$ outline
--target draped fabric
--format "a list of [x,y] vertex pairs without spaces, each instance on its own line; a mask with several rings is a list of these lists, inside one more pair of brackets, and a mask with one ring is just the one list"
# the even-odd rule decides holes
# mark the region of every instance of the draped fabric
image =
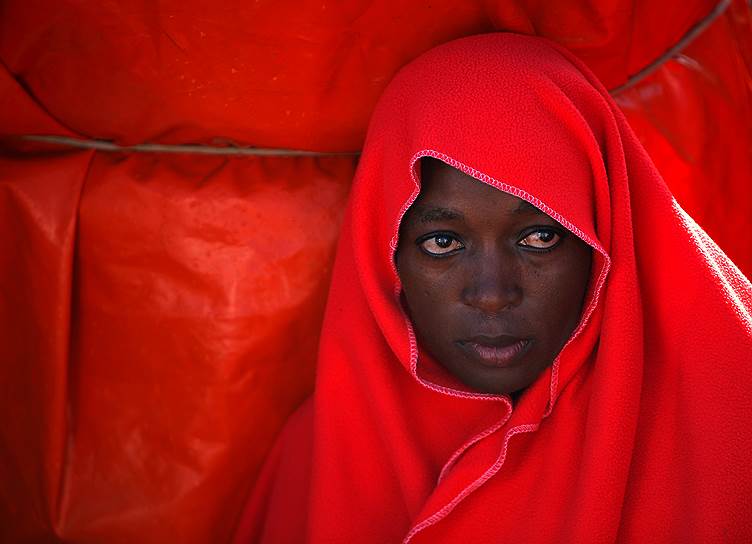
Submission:
[[[544,39],[499,33],[461,39],[432,49],[402,70],[384,92],[372,119],[344,221],[322,333],[315,393],[291,420],[269,458],[242,521],[237,542],[469,542],[492,541],[549,542],[744,542],[752,539],[752,476],[745,456],[752,443],[750,387],[752,383],[752,286],[703,230],[680,208],[606,90],[584,64],[564,49]],[[483,182],[534,204],[592,247],[593,267],[580,324],[556,359],[519,398],[477,393],[462,386],[421,351],[399,298],[400,286],[393,259],[400,220],[420,191],[420,159],[430,155]]]

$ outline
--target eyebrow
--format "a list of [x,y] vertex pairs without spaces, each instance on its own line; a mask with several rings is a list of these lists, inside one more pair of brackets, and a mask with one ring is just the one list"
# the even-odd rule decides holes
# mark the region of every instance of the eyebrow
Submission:
[[450,220],[448,221],[464,220],[464,215],[458,211],[450,208],[433,207],[422,210],[421,209],[419,218],[422,223],[436,222]]
[[[427,223],[445,221],[463,221],[465,218],[461,212],[455,209],[439,207],[429,207],[425,208],[418,208],[419,214],[419,219],[421,223]],[[531,214],[548,215],[527,201],[521,200],[518,206],[511,212],[515,214]]]
[[534,213],[546,215],[545,213],[533,205],[529,202],[522,199],[517,208],[512,211],[516,214]]

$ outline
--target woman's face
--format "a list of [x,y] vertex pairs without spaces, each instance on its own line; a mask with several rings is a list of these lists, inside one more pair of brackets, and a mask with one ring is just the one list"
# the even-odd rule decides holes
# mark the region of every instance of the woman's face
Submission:
[[419,343],[441,364],[464,383],[478,391],[490,393],[513,393],[530,385],[543,370],[551,364],[578,324],[590,274],[591,248],[550,217],[525,201],[487,185],[437,160],[422,159],[422,188],[419,196],[402,220],[396,260],[406,302]]

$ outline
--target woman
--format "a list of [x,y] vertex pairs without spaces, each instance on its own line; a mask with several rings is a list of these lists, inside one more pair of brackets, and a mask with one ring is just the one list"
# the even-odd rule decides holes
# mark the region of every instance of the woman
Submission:
[[241,524],[238,541],[262,542],[743,542],[752,540],[752,477],[746,457],[751,443],[752,286],[718,248],[678,206],[608,94],[583,64],[563,49],[539,38],[494,34],[463,39],[435,48],[402,70],[386,90],[374,114],[345,219],[322,336],[315,394],[288,423],[268,461]]

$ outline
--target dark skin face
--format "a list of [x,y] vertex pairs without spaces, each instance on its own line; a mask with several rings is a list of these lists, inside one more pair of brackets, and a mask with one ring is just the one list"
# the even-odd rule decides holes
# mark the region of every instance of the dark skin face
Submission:
[[579,323],[590,274],[591,248],[550,217],[525,201],[487,185],[437,160],[422,158],[422,188],[419,196],[402,220],[396,261],[405,300],[419,343],[443,366],[466,385],[480,392],[500,394],[515,394],[530,385],[546,367],[550,366]]

